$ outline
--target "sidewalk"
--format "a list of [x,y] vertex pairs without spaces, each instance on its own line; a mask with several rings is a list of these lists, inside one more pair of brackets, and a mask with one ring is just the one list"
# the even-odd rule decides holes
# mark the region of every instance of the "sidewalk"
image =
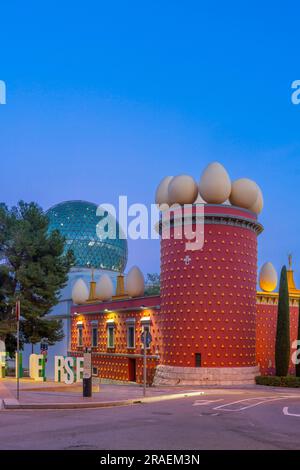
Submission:
[[276,387],[267,387],[256,385],[226,386],[221,387],[217,386],[213,387],[205,386],[172,386],[150,387],[146,389],[146,397],[143,397],[143,390],[142,386],[134,383],[125,383],[119,384],[113,383],[102,383],[99,385],[93,385],[93,393],[91,398],[83,398],[82,393],[82,384],[76,383],[72,385],[68,385],[51,381],[43,382],[38,382],[28,379],[20,379],[20,400],[16,400],[16,380],[13,378],[0,379],[0,410],[19,409],[54,409],[99,408],[117,406],[124,406],[141,404],[167,400],[171,400],[188,397],[195,397],[203,395],[209,395],[218,393],[223,395],[232,394],[239,395],[247,390],[248,393],[256,395],[259,393],[271,392],[275,394],[290,393],[300,395],[300,390]]
[[132,405],[186,397],[203,395],[204,391],[199,387],[164,387],[148,387],[146,393],[146,397],[143,397],[143,390],[142,386],[135,384],[122,385],[108,384],[101,384],[98,386],[93,386],[93,396],[89,398],[82,398],[82,384],[67,385],[50,381],[46,382],[37,382],[27,379],[20,380],[20,401],[16,400],[16,380],[8,378],[0,382],[0,401],[3,400],[3,409],[63,409],[86,408]]

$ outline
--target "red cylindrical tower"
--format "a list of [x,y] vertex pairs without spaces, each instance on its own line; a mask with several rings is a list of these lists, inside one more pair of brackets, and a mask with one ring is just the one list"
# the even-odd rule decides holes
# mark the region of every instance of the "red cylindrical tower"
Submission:
[[[161,233],[170,232],[168,239],[161,238],[161,308],[158,324],[160,336],[160,363],[156,376],[156,383],[232,383],[253,381],[253,377],[257,372],[255,354],[257,258],[257,236],[262,230],[255,214],[247,210],[227,205],[196,205],[190,206],[190,211],[183,216],[179,207],[167,221],[161,222]],[[184,235],[181,239],[176,239],[184,224],[192,226],[193,230],[203,231],[203,248],[194,250],[188,249],[188,241]]]

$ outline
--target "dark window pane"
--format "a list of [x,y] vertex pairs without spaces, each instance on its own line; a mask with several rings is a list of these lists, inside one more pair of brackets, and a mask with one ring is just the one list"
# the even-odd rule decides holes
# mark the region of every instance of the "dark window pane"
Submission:
[[114,327],[109,327],[108,330],[108,347],[114,347]]
[[128,329],[128,347],[130,348],[134,348],[135,346],[135,330],[134,326],[129,326]]
[[98,329],[95,327],[93,327],[92,330],[92,345],[93,347],[97,347],[98,343]]

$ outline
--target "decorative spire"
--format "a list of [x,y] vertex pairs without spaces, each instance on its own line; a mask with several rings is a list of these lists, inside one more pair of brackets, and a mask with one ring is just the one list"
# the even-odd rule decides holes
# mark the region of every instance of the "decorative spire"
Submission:
[[124,277],[123,273],[119,273],[119,274],[117,277],[116,295],[112,297],[114,298],[115,300],[128,298],[128,294],[125,291],[124,281]]
[[288,256],[289,268],[289,270],[292,270],[292,256],[291,252]]
[[89,302],[97,300],[96,299],[96,283],[94,279],[94,268],[92,265],[91,270],[91,279],[90,283],[89,296],[88,300]]
[[295,294],[299,295],[300,294],[300,290],[298,289],[297,289],[294,278],[294,272],[292,268],[292,254],[289,254],[288,257],[289,268],[287,271],[287,276],[289,293],[295,295]]

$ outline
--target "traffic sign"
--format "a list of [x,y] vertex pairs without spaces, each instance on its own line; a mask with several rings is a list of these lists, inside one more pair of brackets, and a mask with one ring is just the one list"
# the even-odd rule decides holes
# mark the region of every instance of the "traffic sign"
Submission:
[[41,341],[40,346],[41,354],[45,354],[46,356],[48,349],[48,338],[42,338]]
[[145,332],[143,331],[141,335],[141,341],[143,345],[144,343],[144,338],[146,342],[146,346],[147,348],[149,347],[151,342],[152,342],[152,337],[149,331],[146,331],[146,338],[143,336],[145,336]]

